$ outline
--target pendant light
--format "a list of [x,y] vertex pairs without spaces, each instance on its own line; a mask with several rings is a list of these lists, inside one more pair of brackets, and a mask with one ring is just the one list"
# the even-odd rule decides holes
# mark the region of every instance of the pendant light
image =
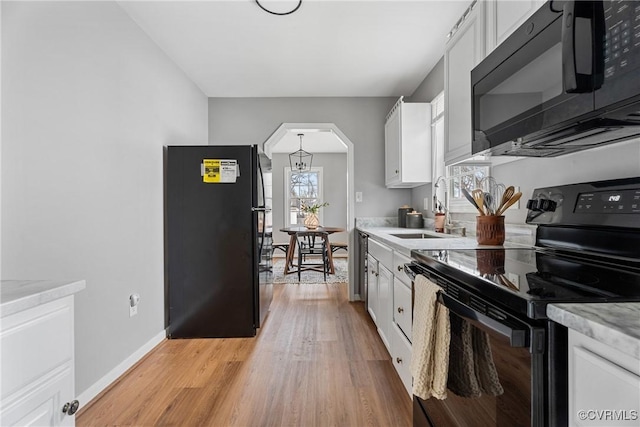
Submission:
[[292,171],[299,171],[297,172],[310,171],[311,169],[312,159],[313,155],[310,153],[302,149],[302,141],[304,134],[297,134],[300,139],[300,149],[293,153],[289,154],[290,166]]

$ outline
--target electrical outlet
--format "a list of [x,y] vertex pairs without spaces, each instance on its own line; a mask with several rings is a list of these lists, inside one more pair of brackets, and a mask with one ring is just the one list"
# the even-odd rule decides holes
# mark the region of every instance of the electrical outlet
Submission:
[[423,203],[423,209],[426,211],[430,210],[429,209],[429,198],[424,198]]
[[363,193],[361,192],[356,192],[355,196],[356,196],[355,200],[358,204],[359,203],[363,202]]
[[138,311],[138,306],[140,299],[140,295],[136,293],[130,295],[129,300],[129,313],[130,317],[137,315]]

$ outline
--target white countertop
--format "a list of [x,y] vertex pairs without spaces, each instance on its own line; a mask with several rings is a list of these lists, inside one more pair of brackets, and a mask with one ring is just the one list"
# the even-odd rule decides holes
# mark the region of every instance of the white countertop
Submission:
[[36,280],[2,280],[0,283],[0,317],[6,316],[73,294],[86,288],[86,282],[83,280],[76,281]]
[[640,303],[628,302],[630,303],[573,303],[551,304],[547,307],[547,314],[550,319],[567,327],[612,347],[635,358],[640,360]]
[[[358,229],[376,240],[386,244],[395,250],[407,256],[411,256],[411,251],[415,249],[440,250],[441,249],[495,249],[515,247],[520,248],[531,246],[507,242],[501,246],[478,245],[475,237],[461,237],[456,235],[437,233],[432,230],[426,229],[403,228],[395,227],[358,227]],[[415,234],[418,233],[434,236],[433,238],[409,239],[393,236],[393,234]]]

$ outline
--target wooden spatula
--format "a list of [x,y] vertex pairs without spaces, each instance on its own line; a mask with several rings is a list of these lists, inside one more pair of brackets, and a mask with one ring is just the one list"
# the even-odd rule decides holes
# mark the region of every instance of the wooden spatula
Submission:
[[522,194],[521,192],[517,192],[504,204],[496,214],[497,215],[499,216],[503,214],[508,208],[514,204],[521,198]]

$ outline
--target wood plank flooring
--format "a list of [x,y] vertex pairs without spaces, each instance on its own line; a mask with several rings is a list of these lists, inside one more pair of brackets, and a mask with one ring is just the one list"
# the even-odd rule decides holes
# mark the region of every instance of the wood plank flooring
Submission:
[[346,284],[286,284],[274,286],[274,300],[266,323],[256,338],[173,340],[164,341],[106,391],[79,412],[76,418],[77,426],[371,426],[408,426],[412,424],[410,398],[395,372],[390,358],[361,302],[348,303]]

